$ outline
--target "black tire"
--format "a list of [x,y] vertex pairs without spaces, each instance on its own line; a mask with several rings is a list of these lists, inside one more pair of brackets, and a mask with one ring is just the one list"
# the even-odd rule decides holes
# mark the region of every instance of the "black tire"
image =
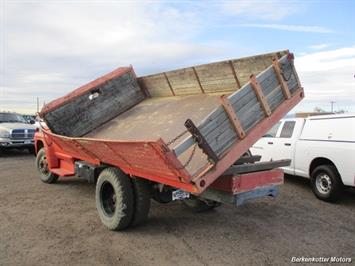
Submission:
[[133,226],[135,226],[141,224],[147,220],[150,208],[151,202],[150,203],[151,197],[151,190],[152,192],[151,184],[146,180],[141,178],[135,177],[130,180],[132,180],[134,196],[135,200],[134,205],[134,211],[133,218],[131,224]]
[[129,177],[120,170],[116,168],[107,168],[100,173],[96,186],[96,206],[102,223],[110,230],[118,231],[127,228],[130,224],[132,220],[134,211],[134,196],[131,182]]
[[338,172],[336,168],[332,165],[323,165],[316,167],[313,171],[311,175],[311,184],[313,192],[317,198],[326,201],[330,202],[334,202],[339,199],[339,197],[343,189],[343,185]]
[[168,189],[164,190],[160,192],[158,189],[154,189],[152,193],[152,197],[156,202],[164,204],[170,203],[172,200],[172,191]]
[[58,175],[51,173],[48,168],[48,165],[44,148],[41,148],[36,157],[36,165],[38,172],[39,172],[41,181],[45,183],[55,183],[58,179]]
[[215,208],[221,206],[221,203],[215,201],[207,200],[201,200],[196,197],[190,197],[192,198],[183,200],[183,202],[191,211],[196,212],[202,212],[210,210]]

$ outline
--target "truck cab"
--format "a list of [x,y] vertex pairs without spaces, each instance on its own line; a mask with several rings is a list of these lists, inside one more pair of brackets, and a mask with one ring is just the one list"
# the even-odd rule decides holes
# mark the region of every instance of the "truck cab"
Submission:
[[290,119],[284,119],[274,125],[272,129],[257,142],[253,146],[251,150],[253,154],[262,155],[261,161],[266,161],[284,159],[291,159],[291,164],[288,166],[283,168],[285,173],[295,175],[295,157],[294,148],[297,140],[301,134],[305,119],[301,118],[294,118]]
[[310,178],[313,190],[316,196],[322,200],[335,201],[339,196],[344,186],[355,187],[355,168],[354,164],[355,152],[355,115],[323,115],[305,118],[293,118],[283,119],[278,123],[265,135],[254,144],[251,149],[253,154],[261,155],[261,161],[277,160],[281,158],[287,159],[291,159],[291,164],[283,169],[288,174]]
[[17,149],[27,149],[30,153],[34,153],[34,140],[33,140],[36,128],[32,125],[27,122],[21,115],[15,113],[5,112],[0,112],[0,150]]

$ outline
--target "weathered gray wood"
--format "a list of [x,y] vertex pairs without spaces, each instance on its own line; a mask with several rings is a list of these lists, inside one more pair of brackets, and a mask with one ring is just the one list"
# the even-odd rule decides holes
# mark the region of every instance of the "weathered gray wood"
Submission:
[[[67,102],[63,105],[45,115],[44,118],[47,124],[54,133],[66,136],[75,137],[79,137],[84,135],[132,107],[145,98],[145,96],[138,84],[133,73],[129,72],[106,82],[79,96]],[[96,98],[91,99],[89,98],[92,93],[98,93]]]
[[[221,156],[233,143],[239,139],[222,106],[220,106],[210,113],[211,114],[199,124],[198,128],[217,155]],[[249,131],[266,117],[256,96],[255,92],[248,83],[243,86],[240,90],[233,93],[228,98],[245,132]],[[238,63],[240,68],[243,64],[249,65],[249,69],[240,73],[246,73],[262,67],[265,69],[256,78],[259,84],[267,102],[273,112],[285,99],[275,72],[272,66],[272,57],[266,57],[268,64],[266,67],[264,62],[253,62],[253,59],[248,59]],[[296,90],[299,86],[295,73],[288,72],[293,70],[291,62],[284,56],[279,61],[283,67],[284,75],[290,79],[286,82],[291,92]],[[186,145],[188,139],[180,145]]]
[[183,141],[182,144],[183,145],[180,145],[173,149],[174,152],[177,157],[178,157],[192,146],[195,142],[193,139],[194,138],[188,138],[187,141]]
[[[259,73],[269,66],[273,58],[277,58],[287,53],[287,51],[282,51],[277,53],[272,53],[242,58],[233,60],[229,60],[174,70],[166,72],[170,83],[176,95],[188,95],[200,93],[216,93],[221,94],[232,93],[248,82],[251,74],[257,74]],[[141,77],[139,79],[143,79],[146,88],[153,97],[170,96],[171,94],[169,86],[168,87],[161,72],[157,74]],[[195,70],[198,78],[196,79]]]

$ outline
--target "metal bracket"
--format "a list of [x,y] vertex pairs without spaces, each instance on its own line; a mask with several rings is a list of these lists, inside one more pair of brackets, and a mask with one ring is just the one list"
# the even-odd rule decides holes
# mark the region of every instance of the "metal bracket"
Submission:
[[251,75],[250,78],[250,82],[251,86],[255,92],[259,102],[266,116],[270,116],[271,114],[272,113],[268,103],[263,93],[262,89],[255,76],[256,75]]
[[218,161],[218,157],[207,142],[199,130],[192,121],[193,120],[187,119],[184,124],[187,129],[191,134],[193,138],[202,150],[208,157],[211,160],[215,163]]
[[238,135],[242,140],[245,136],[245,133],[240,121],[235,112],[231,104],[226,95],[222,95],[220,98],[221,103],[224,109],[227,114],[229,119]]

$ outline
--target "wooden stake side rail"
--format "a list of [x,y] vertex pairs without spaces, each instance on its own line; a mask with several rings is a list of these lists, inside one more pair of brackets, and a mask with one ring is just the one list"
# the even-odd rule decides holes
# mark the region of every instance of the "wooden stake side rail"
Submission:
[[144,85],[144,88],[151,97],[181,96],[204,93],[220,93],[218,94],[232,93],[239,89],[249,81],[249,76],[253,73],[258,73],[264,70],[271,62],[273,58],[280,58],[289,52],[285,49],[284,51],[236,59],[217,62],[189,67],[174,70],[140,77],[138,78],[138,82]]
[[[251,75],[249,83],[244,85],[242,89],[227,97],[222,95],[221,100],[221,107],[216,109],[203,121],[197,126],[215,152],[220,156],[230,143],[244,138],[246,134],[253,126],[272,113],[277,107],[280,104],[292,94],[290,90],[293,92],[302,86],[297,78],[297,74],[293,67],[293,62],[289,60],[289,55],[285,55],[279,61],[285,64],[290,64],[293,72],[291,76],[296,78],[289,81],[291,87],[286,84],[283,88],[289,92],[286,96],[282,91],[282,85],[278,81],[278,73],[283,82],[284,80],[280,73],[274,70],[274,66],[272,65],[257,76]],[[173,149],[178,157],[187,150],[194,142],[190,136]]]
[[195,184],[200,192],[202,192],[221,175],[240,157],[259,139],[269,130],[281,119],[295,106],[304,98],[303,88],[299,88],[290,99],[286,100],[278,107],[276,111],[266,118],[256,126],[249,132],[245,138],[235,142],[231,147],[219,161],[212,167],[210,165],[206,165],[205,170],[202,170],[201,173],[196,174],[192,179]]
[[[225,151],[218,161],[214,159],[213,163],[209,163],[197,173],[190,173],[195,176],[192,179],[201,193],[203,191],[225,171],[261,137],[305,96],[298,79],[296,85],[298,89],[293,89],[293,97],[286,82],[281,74],[278,60],[276,64],[274,59],[272,67],[274,71],[274,74],[279,82],[279,89],[281,89],[284,96],[283,102],[273,111],[271,109],[264,93],[265,89],[261,87],[258,81],[266,73],[271,73],[267,70],[271,68],[270,67],[257,77],[253,75],[250,78],[250,85],[253,90],[258,101],[265,115],[263,119],[250,130],[246,133],[230,101],[233,96],[232,95],[228,97],[224,96],[221,97],[221,103],[230,123],[237,134],[238,138],[231,142],[232,144],[229,149]],[[181,148],[187,149],[191,142],[188,138],[174,150],[176,155],[178,155],[185,151]],[[280,61],[291,64],[292,74],[291,72],[290,77],[296,75],[290,55],[285,55]],[[210,117],[215,117],[212,112]],[[211,118],[207,121],[213,121],[213,119]]]

